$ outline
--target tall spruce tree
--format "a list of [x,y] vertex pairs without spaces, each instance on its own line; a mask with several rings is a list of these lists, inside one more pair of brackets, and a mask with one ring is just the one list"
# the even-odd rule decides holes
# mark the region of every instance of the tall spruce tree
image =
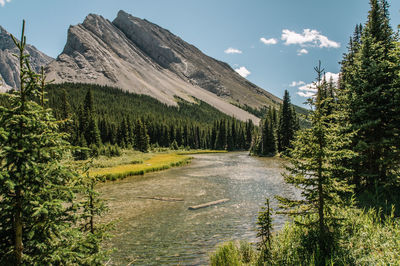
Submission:
[[275,155],[276,149],[276,145],[274,133],[274,129],[272,117],[267,116],[262,123],[261,128],[262,126],[261,133],[261,140],[260,142],[261,146],[260,151],[262,156],[271,156]]
[[322,81],[322,75],[323,71],[320,66],[315,68],[318,75],[316,85],[318,91],[316,97],[309,99],[312,110],[310,114],[311,124],[310,128],[300,130],[297,135],[293,143],[293,148],[289,149],[290,155],[288,159],[289,163],[287,167],[288,174],[284,174],[285,181],[293,185],[301,190],[302,200],[294,200],[283,197],[277,197],[282,206],[286,211],[281,212],[294,216],[306,216],[307,218],[303,224],[306,228],[313,230],[318,236],[318,240],[315,244],[319,251],[320,256],[317,263],[323,263],[324,259],[329,256],[332,239],[330,235],[335,228],[334,226],[337,219],[332,211],[333,207],[339,206],[343,203],[339,195],[347,192],[351,192],[351,188],[347,184],[346,180],[336,177],[338,162],[341,158],[352,159],[354,154],[346,148],[349,144],[351,140],[351,134],[341,129],[340,123],[331,123],[336,117],[340,117],[341,112],[329,114],[329,107],[333,102],[331,97],[326,97],[324,91],[325,86]]
[[396,170],[400,162],[400,142],[398,141],[400,108],[398,102],[400,91],[398,82],[400,70],[400,59],[396,45],[395,36],[390,26],[387,1],[371,0],[368,20],[359,38],[361,27],[357,28],[348,52],[345,56],[342,64],[343,80],[341,85],[347,94],[347,106],[352,114],[349,118],[353,128],[357,133],[353,140],[354,149],[359,155],[353,163],[354,168],[358,176],[354,180],[359,190],[366,188],[370,190],[377,186],[387,185],[396,183]]
[[89,88],[86,94],[83,105],[81,119],[80,124],[81,122],[80,128],[84,135],[88,146],[92,145],[97,146],[97,147],[101,145],[101,141],[100,132],[98,128],[97,122],[95,118],[94,111],[94,106],[93,93],[91,89],[92,88]]
[[81,177],[78,173],[69,167],[61,164],[63,157],[69,150],[70,144],[64,140],[66,135],[59,133],[59,124],[54,118],[50,109],[46,109],[40,104],[44,83],[44,75],[40,76],[33,72],[29,64],[29,57],[25,52],[26,38],[24,34],[25,22],[23,22],[21,42],[11,36],[19,51],[18,55],[20,67],[20,88],[6,95],[9,103],[9,107],[0,106],[0,240],[0,265],[100,265],[100,251],[89,248],[85,248],[92,237],[80,231],[78,225],[80,221],[79,208],[75,201],[75,193],[80,190],[77,186]]
[[260,250],[262,254],[262,263],[271,263],[271,249],[272,235],[273,223],[272,225],[273,220],[272,216],[273,214],[273,210],[270,206],[270,202],[267,197],[265,204],[261,207],[261,211],[258,214],[257,221],[258,231],[256,236],[260,238],[260,242],[258,244]]
[[291,104],[289,93],[286,89],[285,91],[283,101],[279,114],[277,131],[278,147],[278,152],[284,152],[291,147],[290,144],[294,137],[295,132],[298,127],[297,120],[295,115],[294,110]]
[[135,134],[135,145],[136,149],[142,152],[148,152],[149,146],[149,137],[145,123],[144,124],[140,118],[136,123]]

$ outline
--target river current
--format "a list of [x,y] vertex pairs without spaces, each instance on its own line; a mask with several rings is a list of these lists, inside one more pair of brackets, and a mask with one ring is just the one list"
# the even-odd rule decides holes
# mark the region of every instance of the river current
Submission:
[[[208,265],[209,255],[219,243],[230,240],[244,240],[256,242],[256,222],[258,213],[266,198],[270,198],[273,207],[277,205],[274,195],[280,195],[298,197],[296,190],[284,183],[281,173],[284,171],[282,165],[284,161],[278,158],[265,158],[251,157],[245,152],[216,154],[203,154],[195,155],[190,165],[156,173],[147,174],[142,177],[131,177],[115,182],[109,182],[100,186],[99,191],[107,203],[110,209],[106,219],[117,219],[113,237],[106,246],[115,248],[109,265]],[[226,198],[230,200],[226,203],[197,210],[189,210],[187,207]],[[274,216],[274,229],[280,229],[287,217],[279,216]],[[184,200],[174,202],[149,199],[153,197],[180,198]]]

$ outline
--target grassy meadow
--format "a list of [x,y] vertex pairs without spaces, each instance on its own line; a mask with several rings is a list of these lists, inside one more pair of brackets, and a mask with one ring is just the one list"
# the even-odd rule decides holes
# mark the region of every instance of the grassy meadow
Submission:
[[174,167],[182,166],[190,163],[192,158],[190,155],[195,154],[218,153],[225,152],[227,151],[203,150],[174,150],[164,149],[160,148],[147,153],[131,150],[123,150],[121,156],[115,157],[99,156],[98,158],[94,158],[91,162],[85,161],[79,161],[75,164],[89,163],[90,166],[89,171],[89,176],[97,177],[105,181],[108,180],[112,181],[125,178],[129,176],[138,175],[143,175],[146,173],[164,170]]

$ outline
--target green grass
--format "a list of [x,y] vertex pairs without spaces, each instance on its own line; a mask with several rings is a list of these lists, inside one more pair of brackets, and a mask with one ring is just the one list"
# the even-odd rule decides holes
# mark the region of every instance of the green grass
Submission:
[[[336,229],[330,240],[333,245],[333,251],[330,257],[327,258],[321,263],[327,265],[400,265],[400,219],[394,217],[394,209],[391,215],[383,215],[382,212],[371,209],[367,211],[362,209],[349,207],[345,209],[340,209],[334,210],[342,217],[341,226]],[[317,238],[315,232],[300,226],[294,222],[289,222],[281,230],[274,235],[271,247],[271,260],[265,265],[315,265],[318,257]],[[244,263],[238,259],[240,256],[239,248],[227,242],[218,249],[210,258],[212,265],[229,265],[229,263],[234,263],[231,265],[260,265],[261,255],[259,251],[254,250],[253,252],[258,259],[252,258],[249,263]],[[303,220],[297,220],[297,222],[306,222]]]
[[[139,175],[143,175],[146,173],[164,170],[174,167],[185,165],[189,163],[192,158],[187,156],[174,153],[152,153],[148,154],[143,154],[143,160],[139,161],[136,157],[122,156],[123,157],[118,159],[113,160],[112,164],[117,164],[110,167],[91,168],[89,172],[91,176],[96,176],[104,180],[109,180],[113,181],[118,179],[122,179],[129,176]],[[127,162],[130,161],[130,163],[121,163],[123,162]],[[115,163],[119,162],[119,164]],[[138,156],[137,154],[134,155]]]
[[92,176],[96,176],[104,180],[114,180],[126,178],[127,176],[142,175],[146,173],[164,170],[188,164],[192,158],[188,155],[197,154],[220,153],[225,153],[228,151],[212,150],[171,150],[167,148],[157,148],[152,151],[147,153],[131,150],[123,150],[121,156],[115,157],[100,156],[91,160],[81,161],[74,161],[71,157],[68,161],[68,163],[80,167],[85,164],[90,162],[89,174]]
[[253,265],[256,263],[258,255],[253,246],[245,241],[235,242],[230,241],[223,244],[217,248],[217,251],[210,256],[210,264],[213,266],[234,266],[249,265]]

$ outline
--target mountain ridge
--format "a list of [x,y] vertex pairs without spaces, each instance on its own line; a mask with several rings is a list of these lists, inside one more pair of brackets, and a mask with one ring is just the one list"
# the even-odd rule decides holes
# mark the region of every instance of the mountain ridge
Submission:
[[[18,59],[13,55],[19,52],[14,43],[10,35],[4,28],[0,26],[0,77],[2,81],[0,84],[0,91],[4,91],[9,89],[14,88],[19,86],[19,64]],[[27,44],[25,48],[26,48],[26,53],[30,55],[30,63],[32,68],[37,72],[39,72],[42,66],[46,66],[50,62],[54,60],[54,59],[40,51],[33,45]]]
[[[258,109],[268,106],[277,106],[281,103],[281,99],[262,89],[239,75],[226,63],[215,59],[205,54],[192,44],[186,42],[178,36],[163,28],[145,19],[140,19],[120,10],[113,22],[99,15],[93,14],[87,15],[83,22],[69,27],[67,41],[61,54],[54,61],[47,58],[46,71],[48,80],[53,80],[57,83],[67,82],[96,84],[119,88],[133,93],[149,95],[166,104],[177,106],[176,97],[180,98],[189,102],[194,102],[198,99],[206,102],[227,114],[242,120],[250,119],[257,124],[259,119],[242,108],[246,106]],[[4,79],[10,87],[15,87],[19,84]],[[0,41],[0,48],[11,44]],[[15,67],[7,72],[18,73]]]

